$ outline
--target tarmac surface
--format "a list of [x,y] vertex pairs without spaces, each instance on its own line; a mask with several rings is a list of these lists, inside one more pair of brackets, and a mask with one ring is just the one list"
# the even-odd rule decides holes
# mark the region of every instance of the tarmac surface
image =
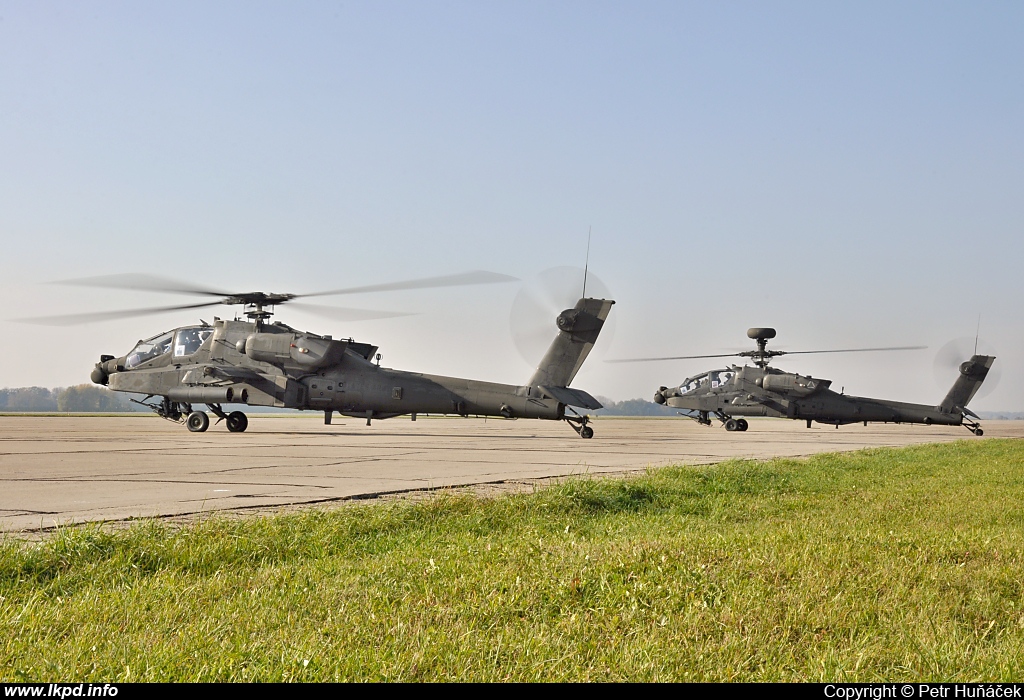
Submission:
[[398,418],[366,425],[362,419],[335,419],[333,426],[307,415],[251,415],[248,432],[233,435],[220,423],[205,433],[191,434],[183,426],[149,416],[101,417],[0,416],[0,532],[30,533],[79,522],[125,520],[142,517],[187,517],[214,511],[274,510],[404,494],[408,496],[435,489],[469,487],[476,491],[528,489],[543,481],[567,476],[623,474],[669,464],[708,464],[732,458],[764,458],[969,439],[1024,436],[1024,421],[984,421],[985,438],[976,438],[961,427],[874,424],[833,427],[786,420],[752,420],[746,433],[728,433],[718,426],[706,427],[684,419],[601,418],[592,422],[596,437],[584,441],[565,423],[528,420]]

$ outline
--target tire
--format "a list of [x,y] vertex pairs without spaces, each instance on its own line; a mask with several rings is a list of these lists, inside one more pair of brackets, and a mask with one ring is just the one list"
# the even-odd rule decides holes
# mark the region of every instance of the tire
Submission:
[[580,437],[584,439],[588,439],[592,438],[594,433],[593,429],[588,426],[583,426],[580,431]]
[[724,427],[726,431],[730,432],[737,431],[738,427],[738,423],[735,419],[729,418],[724,423]]
[[984,432],[981,428],[978,428],[974,430],[974,434],[979,437],[983,436]]
[[737,420],[737,430],[742,432],[747,431],[749,425],[746,420],[741,418]]
[[209,417],[204,411],[192,411],[186,420],[187,429],[191,432],[205,432],[209,426]]
[[240,433],[246,431],[248,424],[248,420],[246,414],[240,411],[234,411],[227,416],[226,423],[228,431]]

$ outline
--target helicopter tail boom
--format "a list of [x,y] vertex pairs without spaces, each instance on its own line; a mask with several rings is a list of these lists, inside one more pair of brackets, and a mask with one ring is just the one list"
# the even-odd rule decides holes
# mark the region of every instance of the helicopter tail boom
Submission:
[[966,412],[966,406],[979,390],[996,358],[992,356],[973,355],[971,359],[961,364],[959,370],[959,375],[939,407],[941,411],[949,413]]
[[572,309],[566,309],[557,317],[556,324],[560,331],[541,361],[533,376],[528,382],[528,386],[567,387],[576,375],[594,345],[614,302],[610,300],[587,298],[581,298]]

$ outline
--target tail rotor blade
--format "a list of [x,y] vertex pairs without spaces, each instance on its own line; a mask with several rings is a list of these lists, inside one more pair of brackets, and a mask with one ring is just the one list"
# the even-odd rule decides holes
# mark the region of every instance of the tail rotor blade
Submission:
[[964,336],[951,340],[941,347],[935,356],[933,363],[933,371],[936,385],[943,391],[947,391],[957,378],[960,364],[970,359],[974,354],[996,356],[996,360],[974,398],[975,400],[986,397],[992,394],[998,386],[1002,377],[1001,363],[998,358],[998,353],[993,346],[984,339]]
[[[592,273],[570,266],[561,266],[544,270],[534,278],[524,283],[513,302],[510,314],[510,328],[513,340],[521,356],[534,367],[539,362],[557,334],[556,317],[566,309],[573,308],[583,293],[584,277],[586,273],[586,290],[588,297],[609,299],[611,295],[606,285]],[[597,350],[607,348],[614,333],[615,314],[611,314],[603,327],[601,340],[595,347],[594,357]]]

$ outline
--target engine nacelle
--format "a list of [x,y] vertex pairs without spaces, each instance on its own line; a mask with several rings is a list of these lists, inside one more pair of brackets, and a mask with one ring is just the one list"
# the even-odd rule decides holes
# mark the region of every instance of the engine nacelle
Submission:
[[761,385],[763,389],[779,394],[798,397],[806,396],[825,389],[831,384],[830,380],[821,380],[796,374],[783,373],[764,375]]
[[249,335],[242,346],[246,356],[255,361],[271,363],[279,365],[291,358],[291,349],[295,336],[291,333],[273,333],[257,332]]
[[314,369],[339,363],[344,355],[347,343],[323,338],[287,333],[272,333],[259,332],[250,334],[244,341],[237,342],[236,347],[252,360],[278,365],[291,364],[307,369]]
[[323,338],[300,336],[295,340],[290,349],[290,357],[293,362],[305,368],[314,369],[335,364],[341,361],[345,351],[346,343]]

